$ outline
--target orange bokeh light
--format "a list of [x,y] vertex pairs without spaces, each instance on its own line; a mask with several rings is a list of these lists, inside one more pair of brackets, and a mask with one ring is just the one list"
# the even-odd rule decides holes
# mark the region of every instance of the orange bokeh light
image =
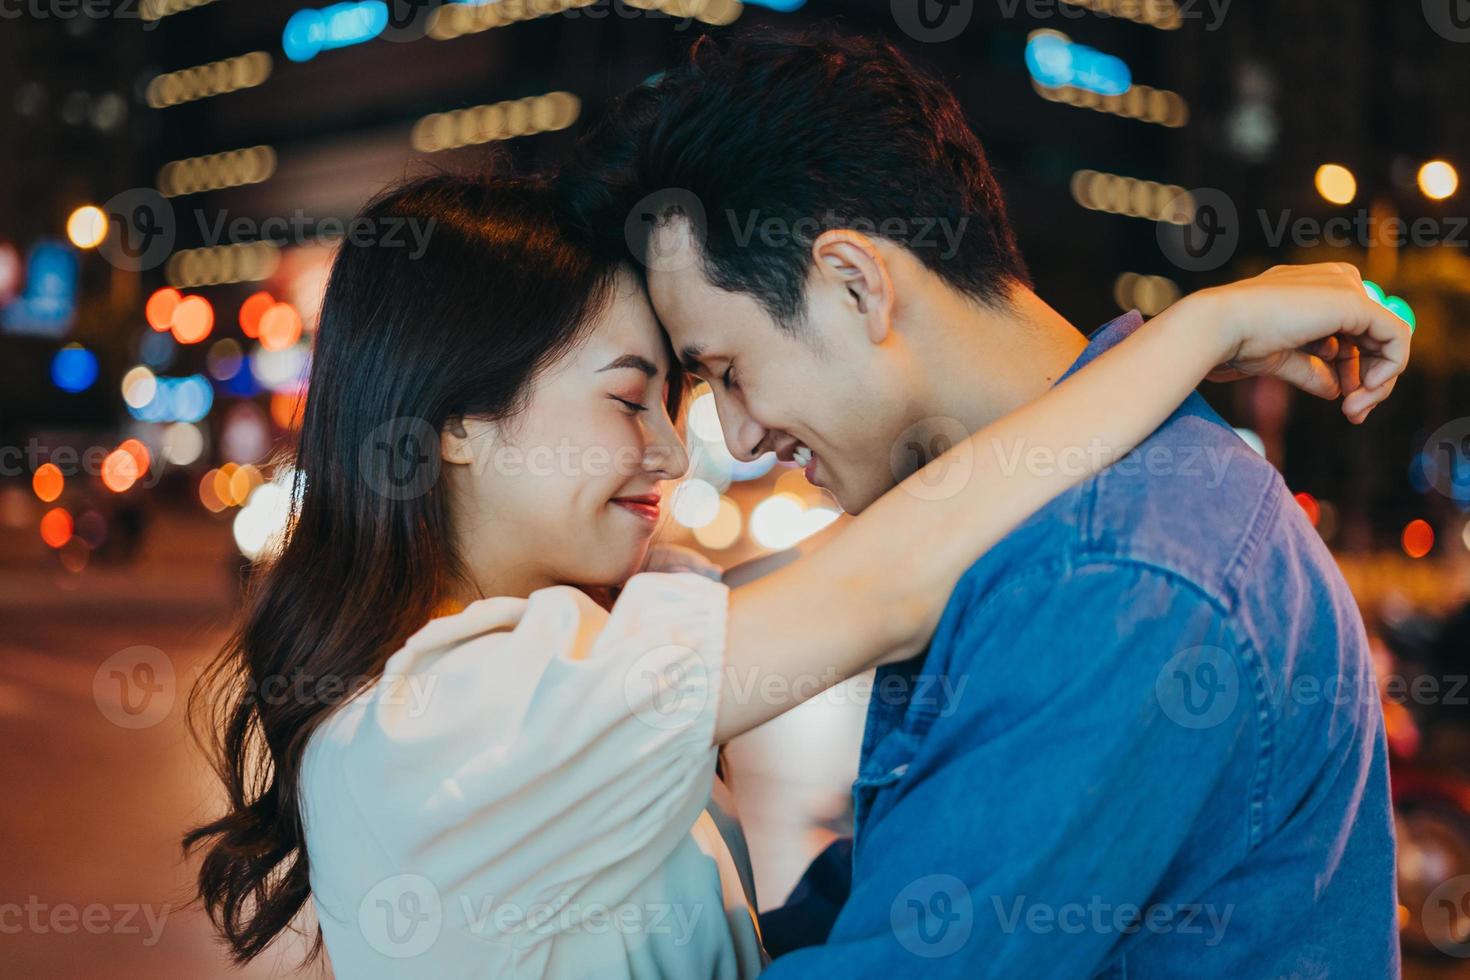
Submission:
[[199,497],[204,507],[213,513],[218,513],[226,509],[229,505],[228,500],[223,500],[215,490],[216,478],[219,473],[219,469],[212,469],[203,476],[199,485]]
[[1425,556],[1432,550],[1435,538],[1433,529],[1429,523],[1421,519],[1416,519],[1405,526],[1402,535],[1402,546],[1404,551],[1409,557],[1417,559]]
[[242,332],[246,337],[255,338],[259,336],[262,316],[277,303],[270,293],[262,291],[254,294],[244,301],[239,311],[239,322]]
[[237,504],[232,495],[231,484],[233,476],[238,469],[238,464],[228,461],[224,466],[213,472],[212,488],[216,497],[226,506],[233,506]]
[[146,318],[152,329],[158,332],[170,331],[174,314],[182,299],[182,295],[177,289],[166,287],[158,290],[152,294],[147,302],[145,310]]
[[1295,494],[1295,499],[1304,512],[1310,523],[1315,527],[1319,525],[1321,517],[1321,511],[1319,503],[1312,494],[1303,492]]
[[288,303],[276,303],[267,310],[261,318],[259,324],[259,339],[263,348],[269,351],[285,350],[295,344],[301,337],[303,326],[299,313]]
[[151,464],[151,455],[145,444],[133,437],[122,442],[118,448],[132,456],[136,463],[139,476],[146,472]]
[[272,394],[270,402],[270,412],[272,419],[278,427],[288,430],[300,429],[305,406],[305,391],[297,393],[289,392],[279,392]]
[[122,493],[130,489],[141,475],[137,459],[128,450],[120,448],[105,457],[101,470],[101,480],[108,490],[118,493]]
[[36,495],[42,502],[51,503],[58,499],[64,488],[64,476],[58,467],[51,463],[46,463],[37,468],[33,476],[33,489]]
[[204,340],[212,331],[214,324],[214,309],[207,299],[198,295],[187,297],[180,301],[174,312],[172,320],[172,328],[175,339],[182,344],[193,344]]
[[71,539],[73,532],[73,519],[67,510],[57,507],[47,512],[42,518],[40,524],[40,533],[42,538],[48,546],[57,549],[61,548]]

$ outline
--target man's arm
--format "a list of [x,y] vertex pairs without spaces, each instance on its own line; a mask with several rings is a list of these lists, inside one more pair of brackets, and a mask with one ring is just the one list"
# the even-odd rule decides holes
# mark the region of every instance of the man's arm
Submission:
[[1238,860],[1247,848],[1255,702],[1239,658],[1238,640],[1217,608],[1187,584],[1160,570],[1131,563],[1105,562],[1078,570],[1044,569],[1002,581],[948,636],[938,635],[927,670],[941,672],[949,690],[894,788],[879,794],[857,840],[853,889],[825,945],[802,950],[777,960],[767,977],[852,976],[1080,977],[1093,975],[1129,936],[1117,909],[1146,908],[1194,824],[1206,812],[1240,832],[1222,834],[1217,858],[1223,866]]

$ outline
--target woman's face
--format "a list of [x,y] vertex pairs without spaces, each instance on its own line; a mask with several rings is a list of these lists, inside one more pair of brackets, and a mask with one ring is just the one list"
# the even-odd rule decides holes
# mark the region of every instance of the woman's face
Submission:
[[619,273],[612,303],[589,327],[581,343],[535,379],[525,409],[505,422],[468,419],[444,432],[443,453],[454,496],[453,517],[461,555],[483,594],[522,595],[551,584],[618,585],[637,571],[669,503],[674,481],[685,475],[688,464],[685,448],[665,407],[670,369],[665,341],[644,290],[627,270]]

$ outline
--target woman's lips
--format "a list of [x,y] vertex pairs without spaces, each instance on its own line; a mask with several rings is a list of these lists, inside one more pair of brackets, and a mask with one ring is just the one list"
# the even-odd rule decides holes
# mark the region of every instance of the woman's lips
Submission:
[[615,498],[611,502],[640,518],[651,523],[658,522],[661,513],[659,503],[661,498],[656,495],[647,495],[638,497]]

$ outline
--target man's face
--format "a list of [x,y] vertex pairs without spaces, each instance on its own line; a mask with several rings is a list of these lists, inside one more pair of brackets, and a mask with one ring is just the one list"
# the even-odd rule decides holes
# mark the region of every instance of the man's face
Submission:
[[[850,315],[838,290],[816,285],[809,289],[807,318],[796,334],[781,328],[751,295],[723,291],[708,283],[698,260],[669,261],[674,248],[667,240],[657,244],[659,259],[648,271],[649,296],[677,354],[689,370],[710,383],[730,453],[737,459],[750,460],[772,450],[787,461],[804,445],[814,457],[806,472],[813,483],[829,490],[847,513],[858,513],[898,481],[889,457],[909,409],[891,350],[872,342],[860,318]],[[666,226],[658,235],[681,233]]]

